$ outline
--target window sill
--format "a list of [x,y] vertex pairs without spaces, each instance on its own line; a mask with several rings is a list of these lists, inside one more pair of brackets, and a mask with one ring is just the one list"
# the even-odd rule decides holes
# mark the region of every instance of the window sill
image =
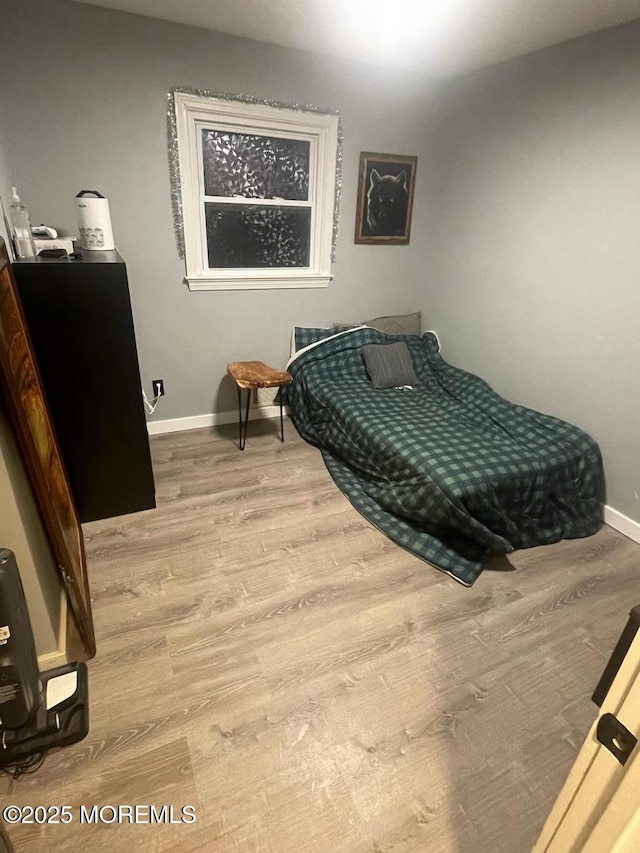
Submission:
[[204,275],[200,276],[187,276],[185,279],[190,291],[209,290],[252,290],[322,288],[327,287],[332,275],[299,275],[283,277],[245,277],[241,278],[230,276],[216,276],[215,278]]

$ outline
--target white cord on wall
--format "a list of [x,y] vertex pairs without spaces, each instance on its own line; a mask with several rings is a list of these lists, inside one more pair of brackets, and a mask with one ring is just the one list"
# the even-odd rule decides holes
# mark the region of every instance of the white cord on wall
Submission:
[[153,398],[151,403],[147,398],[146,393],[143,388],[142,392],[143,400],[145,405],[147,409],[147,414],[152,415],[155,411],[159,401],[162,395],[159,395]]

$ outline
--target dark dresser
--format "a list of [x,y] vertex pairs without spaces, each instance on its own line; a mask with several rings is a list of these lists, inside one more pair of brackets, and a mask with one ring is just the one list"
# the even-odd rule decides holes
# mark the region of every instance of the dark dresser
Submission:
[[52,418],[80,520],[84,522],[155,508],[155,491],[127,277],[126,264],[117,252],[87,252],[81,260],[35,258],[14,262],[13,269]]

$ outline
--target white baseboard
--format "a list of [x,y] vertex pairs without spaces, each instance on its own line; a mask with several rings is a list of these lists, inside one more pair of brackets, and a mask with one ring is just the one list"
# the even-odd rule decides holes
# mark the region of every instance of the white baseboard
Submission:
[[[180,418],[152,421],[147,422],[148,435],[155,435],[179,431],[203,428],[233,423],[238,423],[238,410],[205,414]],[[271,406],[257,406],[250,409],[249,420],[258,420],[278,417],[280,410],[278,405]]]
[[633,541],[640,544],[640,523],[624,515],[610,506],[603,505],[603,521],[611,527],[624,535]]
[[40,672],[44,672],[71,662],[67,654],[67,635],[68,601],[67,594],[64,585],[60,582],[60,603],[58,625],[57,648],[49,652],[38,654],[37,660]]
[[42,655],[38,655],[37,661],[40,672],[46,672],[50,670],[66,664],[70,662],[66,653],[62,649]]

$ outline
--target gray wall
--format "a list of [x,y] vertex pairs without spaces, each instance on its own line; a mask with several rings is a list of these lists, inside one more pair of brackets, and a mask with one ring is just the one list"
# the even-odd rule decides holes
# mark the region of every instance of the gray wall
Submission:
[[[219,34],[59,0],[9,0],[3,4],[0,50],[3,79],[0,83],[0,110],[10,128],[6,141],[13,174],[33,219],[76,230],[73,196],[82,188],[97,188],[109,197],[116,244],[127,260],[143,378],[149,394],[151,379],[164,377],[167,393],[156,413],[156,420],[234,409],[236,397],[225,376],[227,361],[258,358],[281,366],[287,359],[291,325],[356,321],[378,313],[416,311],[427,276],[431,229],[429,134],[434,101],[433,86],[421,78],[387,72]],[[345,141],[343,198],[339,242],[333,280],[325,290],[207,292],[191,293],[182,282],[184,269],[175,248],[170,202],[166,144],[166,93],[175,84],[298,103],[308,103],[342,111]],[[412,244],[408,247],[374,247],[353,245],[358,156],[361,149],[419,155]]]
[[635,23],[576,40],[451,82],[445,90],[436,158],[439,181],[437,200],[438,257],[436,271],[425,293],[423,311],[441,334],[446,357],[486,378],[503,395],[577,423],[593,435],[603,449],[608,485],[607,503],[640,522],[640,132],[640,24]]
[[[10,185],[11,181],[9,164],[5,149],[4,136],[6,126],[3,120],[2,114],[0,111],[0,197],[2,200],[7,217],[9,216],[10,194]],[[0,237],[6,241],[8,239],[7,230],[5,227],[5,219],[0,208]]]

